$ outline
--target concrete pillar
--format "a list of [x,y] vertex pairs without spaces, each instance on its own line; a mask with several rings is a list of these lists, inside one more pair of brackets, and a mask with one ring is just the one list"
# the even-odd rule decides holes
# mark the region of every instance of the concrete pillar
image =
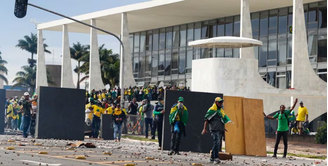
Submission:
[[37,65],[36,82],[36,92],[38,93],[37,89],[38,89],[39,86],[48,86],[47,79],[46,67],[45,63],[44,46],[43,39],[43,35],[42,30],[38,30],[38,34],[37,51]]
[[[97,30],[92,28],[90,28],[90,54],[89,73],[89,91],[90,93],[93,89],[97,90],[101,90],[104,89],[104,85],[102,81],[101,75],[100,64],[99,52],[98,45]],[[91,19],[91,25],[96,26],[96,21],[95,19]]]
[[[3,88],[4,81],[0,79],[0,89],[4,89]],[[1,72],[0,73],[1,74],[5,75],[5,73]]]
[[[240,25],[240,36],[243,37],[249,38],[253,38],[252,33],[252,27],[250,13],[249,4],[249,0],[241,0],[241,4]],[[241,48],[240,51],[240,58],[242,58],[255,59],[253,46],[249,48]]]
[[[124,56],[123,53],[123,49],[121,48],[121,63],[119,64],[123,64],[122,71],[120,71],[120,80],[124,80],[122,81],[124,82],[120,81],[120,86],[122,89],[126,87],[132,86],[136,86],[135,80],[133,76],[132,63],[132,59],[130,45],[129,34],[129,30],[127,13],[122,13],[121,22],[121,39],[124,45]],[[124,60],[124,62],[122,62],[123,58]]]
[[327,89],[327,83],[320,79],[314,71],[309,60],[308,51],[307,35],[306,30],[303,5],[303,0],[293,0],[293,15],[292,38],[292,66],[291,87],[300,90],[308,89],[321,91],[322,90]]
[[62,44],[62,57],[61,76],[61,87],[64,88],[73,88],[76,86],[74,86],[72,73],[71,60],[70,51],[68,33],[68,29],[67,25],[63,25]]

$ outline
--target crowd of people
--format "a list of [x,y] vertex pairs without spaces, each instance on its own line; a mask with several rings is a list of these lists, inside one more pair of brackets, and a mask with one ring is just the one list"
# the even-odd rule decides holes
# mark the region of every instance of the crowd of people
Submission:
[[37,102],[38,96],[34,94],[32,97],[28,92],[25,92],[23,96],[19,99],[16,95],[14,98],[10,98],[6,99],[5,108],[5,113],[6,115],[5,120],[5,124],[6,128],[19,132],[19,131],[23,133],[23,138],[27,138],[29,134],[29,132],[32,137],[34,137],[35,133],[36,120]]

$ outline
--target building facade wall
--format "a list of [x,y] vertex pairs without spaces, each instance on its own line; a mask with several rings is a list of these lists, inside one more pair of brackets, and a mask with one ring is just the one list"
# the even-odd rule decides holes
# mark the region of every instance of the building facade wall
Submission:
[[[130,34],[130,45],[132,56],[134,77],[137,83],[144,82],[146,86],[151,83],[157,83],[162,81],[166,84],[191,87],[191,82],[192,60],[197,59],[219,57],[228,57],[239,58],[239,49],[206,49],[192,48],[187,46],[189,41],[220,36],[240,36],[240,15],[227,17],[170,27],[166,27]],[[292,40],[292,7],[287,7],[252,13],[251,14],[251,19],[253,38],[263,41],[263,45],[259,47],[254,47],[255,58],[259,60],[259,72],[263,79],[267,81],[272,86],[283,89],[290,88],[291,74]],[[313,67],[314,72],[322,79],[327,81],[327,1],[320,1],[314,3],[304,4],[304,9],[305,21],[307,29],[309,59]]]
[[55,85],[49,84],[49,87],[61,87],[61,65],[46,65],[47,72],[50,72],[47,74],[49,74],[55,83]]

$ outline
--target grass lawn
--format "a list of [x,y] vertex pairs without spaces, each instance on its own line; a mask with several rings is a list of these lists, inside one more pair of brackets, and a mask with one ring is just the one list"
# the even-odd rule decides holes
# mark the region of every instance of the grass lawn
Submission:
[[[318,159],[322,159],[323,160],[327,158],[324,156],[319,156],[307,155],[299,154],[287,153],[287,156],[301,157],[305,158]],[[273,154],[273,152],[267,152],[267,154]],[[277,153],[281,155],[283,154],[281,153]]]
[[158,140],[156,139],[152,140],[154,139],[147,139],[141,136],[135,136],[127,135],[123,135],[122,138],[126,138],[136,140],[143,141],[158,142]]

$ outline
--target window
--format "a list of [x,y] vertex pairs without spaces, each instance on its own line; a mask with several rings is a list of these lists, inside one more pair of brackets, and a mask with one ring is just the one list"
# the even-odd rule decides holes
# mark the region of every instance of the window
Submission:
[[287,71],[286,74],[286,81],[287,83],[286,82],[287,89],[291,88],[291,71]]
[[186,25],[182,25],[181,27],[180,25],[180,47],[185,47],[186,45]]
[[146,32],[142,32],[140,36],[140,52],[145,52],[145,46],[146,36]]
[[251,15],[251,19],[252,17],[251,21],[252,27],[252,31],[253,37],[255,37],[259,35],[259,13],[254,13],[252,14]]
[[133,47],[134,49],[133,44],[134,44],[133,41],[133,34],[130,34],[129,36],[130,46],[130,50],[132,54],[134,50]]
[[146,40],[146,50],[149,51],[147,50],[152,50],[152,44],[153,46],[152,39],[152,35],[153,37],[152,32],[153,31],[147,31]]
[[308,50],[309,56],[317,55],[317,46],[318,48],[317,40],[318,42],[317,37],[317,35],[311,35],[309,36],[308,37]]
[[285,72],[278,72],[277,79],[277,88],[284,89],[286,89],[287,85],[286,87],[286,76]]
[[194,36],[194,40],[199,40],[201,36],[201,23],[196,23],[195,26]]
[[234,35],[232,36],[238,36],[239,38],[240,34],[240,16],[235,16],[234,19],[234,33],[233,31]]
[[179,74],[184,74],[185,72],[186,58],[186,56],[185,51],[180,51],[179,60],[179,67],[178,65],[179,69]]
[[160,50],[165,49],[165,29],[163,28],[164,29],[160,29],[160,33],[159,44],[159,48]]
[[259,67],[266,67],[267,65],[266,66],[267,58],[267,42],[266,37],[265,39],[261,39],[261,40],[263,43],[261,47],[260,46],[259,54],[260,52],[259,56],[260,54],[259,61]]
[[202,35],[201,33],[201,39],[209,38],[208,37],[208,21],[206,21],[202,23],[202,29],[201,27],[202,31],[201,29],[202,33],[201,31]]
[[321,37],[323,38],[319,40],[318,41],[318,60],[316,61],[321,62],[327,62],[327,37],[326,35]]
[[171,49],[172,47],[172,33],[173,35],[172,31],[172,27],[168,28],[166,28],[166,49]]
[[285,9],[280,9],[279,12],[279,25],[278,32],[279,34],[283,34],[287,33],[287,16],[288,8],[283,8]]
[[317,28],[318,21],[317,12],[318,3],[311,3],[313,4],[309,4],[308,15],[308,29],[313,29]]
[[219,57],[224,57],[224,48],[218,48],[216,52],[216,56]]
[[225,20],[226,19],[222,18],[218,20],[217,33],[218,33],[217,36],[225,36],[225,32],[224,34],[225,30]]
[[266,36],[268,33],[268,12],[261,12],[260,15],[260,36]]
[[318,69],[318,74],[321,79],[326,82],[327,82],[327,69]]
[[177,69],[178,67],[178,56],[179,52],[177,50],[173,52],[172,57],[172,69]]
[[233,51],[233,58],[239,58],[240,56],[240,48],[234,48]]
[[145,71],[151,71],[152,61],[151,62],[152,58],[151,55],[147,54],[149,55],[146,55],[145,60]]
[[144,56],[140,56],[140,60],[139,71],[139,78],[143,78],[145,75],[145,66],[146,68],[145,60],[145,56],[143,55]]
[[164,64],[165,66],[164,62],[165,64],[164,59],[164,53],[160,53],[159,55],[159,59],[158,70],[164,70],[164,66],[165,68]]
[[288,49],[287,60],[287,64],[291,64],[292,60],[292,38],[288,38]]
[[153,33],[153,50],[158,50],[158,48],[159,44],[158,46],[159,38],[159,30],[157,29],[158,30],[154,30]]
[[165,70],[165,75],[170,75],[171,73],[171,52],[166,51],[165,60],[165,65],[164,72]]
[[139,56],[137,55],[135,55],[133,59],[133,72],[138,72],[139,70]]
[[202,48],[201,51],[201,56],[202,60],[204,58],[210,58],[211,56],[211,49],[209,48]]
[[179,38],[179,26],[175,26],[173,29],[173,48],[178,48],[180,43]]
[[216,37],[217,35],[216,30],[217,32],[217,24],[216,20],[212,20],[211,22],[210,20],[209,27],[209,32],[208,30],[209,33],[208,38]]
[[253,46],[254,50],[255,59],[259,60],[259,47],[257,46],[258,47],[254,47]]
[[274,34],[278,33],[277,32],[277,16],[278,10],[271,10],[269,14],[270,14],[269,19],[269,35]]
[[140,40],[140,34],[139,33],[135,33],[134,38],[134,50],[135,54],[137,52],[139,52],[139,46],[140,42],[139,44]]
[[232,49],[230,48],[225,48],[225,57],[233,58],[231,57],[233,57],[232,53]]
[[319,28],[326,28],[327,26],[327,2],[319,2],[319,8],[318,12],[319,18]]
[[275,82],[276,72],[268,72],[267,75],[267,83],[274,87],[275,87]]
[[287,43],[286,39],[282,38],[283,39],[278,39],[278,65],[280,66],[288,64],[286,63],[287,51]]
[[288,27],[293,25],[293,7],[289,7],[288,10]]
[[232,36],[233,26],[233,17],[228,17],[227,19],[226,17],[226,22],[224,23],[226,23],[225,27],[226,33],[225,31],[225,36]]
[[277,57],[277,50],[276,46],[277,48],[277,44],[276,40],[269,40],[269,48],[268,53],[269,51],[268,58],[269,59],[276,59]]
[[193,26],[193,24],[188,24],[188,25],[187,29],[188,27],[187,32],[187,42],[192,41],[193,41],[193,34],[194,36],[193,29],[194,31]]
[[186,66],[187,69],[191,69],[192,67],[193,52],[193,50],[188,50],[187,52],[186,63],[187,61]]
[[152,77],[156,77],[158,74],[158,55],[156,54],[157,55],[153,55],[152,62],[152,72],[151,73]]

